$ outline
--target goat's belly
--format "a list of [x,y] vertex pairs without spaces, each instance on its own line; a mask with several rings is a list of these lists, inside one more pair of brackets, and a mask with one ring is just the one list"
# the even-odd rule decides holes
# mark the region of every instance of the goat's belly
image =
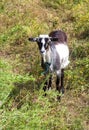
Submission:
[[69,60],[69,49],[67,45],[63,44],[58,44],[57,46],[56,44],[56,49],[58,54],[60,58],[60,66],[61,64],[60,68],[64,68],[68,66],[69,62],[68,58]]

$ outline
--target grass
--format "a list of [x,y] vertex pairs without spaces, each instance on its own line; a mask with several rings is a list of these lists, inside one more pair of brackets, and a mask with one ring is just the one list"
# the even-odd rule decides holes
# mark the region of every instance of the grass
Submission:
[[[1,19],[0,24],[1,29],[0,30],[0,129],[5,130],[37,130],[89,130],[89,85],[88,81],[89,77],[89,40],[86,34],[85,39],[76,36],[79,32],[81,35],[82,31],[80,27],[82,25],[84,35],[85,28],[86,28],[83,22],[83,19],[79,25],[79,21],[76,21],[76,19],[80,20],[80,19],[77,15],[80,11],[82,20],[82,13],[79,4],[83,7],[87,4],[82,4],[82,0],[81,2],[71,1],[69,5],[66,1],[55,1],[55,2],[47,0],[45,1],[33,0],[13,1],[9,0],[9,1],[2,0],[0,3],[1,8],[0,9],[0,15]],[[43,70],[40,66],[40,57],[37,45],[29,42],[28,39],[29,36],[37,36],[42,33],[48,33],[53,30],[60,28],[67,32],[70,51],[70,64],[65,72],[65,89],[66,87],[65,93],[62,97],[62,100],[58,103],[57,98],[58,93],[55,89],[55,83],[53,79],[53,87],[51,91],[47,91],[47,97],[43,97],[44,93],[42,89],[45,77],[41,75]],[[87,13],[87,9],[85,6],[86,10],[86,22],[88,17]],[[78,13],[75,13],[74,9],[78,9]],[[89,24],[87,22],[86,26]]]

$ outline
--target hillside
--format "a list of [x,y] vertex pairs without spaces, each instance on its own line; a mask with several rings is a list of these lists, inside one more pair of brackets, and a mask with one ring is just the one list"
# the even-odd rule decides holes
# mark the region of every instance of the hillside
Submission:
[[[75,1],[63,0],[26,0],[1,0],[0,3],[0,129],[3,130],[89,130],[89,2],[88,0],[82,1],[83,0],[78,1],[74,0]],[[44,93],[42,89],[44,82],[44,76],[41,75],[42,71],[43,71],[40,65],[40,56],[37,44],[29,42],[28,39],[31,36],[37,36],[40,34],[48,34],[51,30],[62,29],[67,33],[70,52],[70,63],[68,67],[65,71],[65,93],[62,97],[60,103],[56,98],[58,93],[55,90],[55,82],[53,79],[53,86],[52,90],[48,91],[46,97],[43,96]],[[55,80],[55,74],[54,77]]]

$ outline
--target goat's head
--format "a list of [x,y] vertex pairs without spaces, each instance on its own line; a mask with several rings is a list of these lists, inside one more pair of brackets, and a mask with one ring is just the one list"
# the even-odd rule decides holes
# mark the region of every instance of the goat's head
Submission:
[[50,35],[39,35],[39,37],[31,38],[29,38],[29,41],[36,42],[37,42],[39,49],[41,53],[41,54],[45,54],[48,49],[50,44],[51,44],[52,41],[57,41],[59,39],[57,38],[53,38],[48,36]]

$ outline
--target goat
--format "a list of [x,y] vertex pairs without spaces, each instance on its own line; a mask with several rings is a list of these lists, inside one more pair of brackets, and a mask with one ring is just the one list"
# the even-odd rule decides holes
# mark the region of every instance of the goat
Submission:
[[29,38],[29,41],[36,42],[37,42],[42,58],[41,62],[41,66],[43,67],[45,71],[44,74],[46,75],[49,71],[51,74],[51,75],[49,79],[49,83],[48,85],[46,80],[46,82],[45,83],[44,90],[45,92],[47,88],[47,84],[48,86],[48,90],[51,87],[52,81],[51,82],[52,78],[52,73],[55,72],[57,76],[56,83],[56,90],[58,90],[60,94],[61,91],[63,95],[64,91],[64,68],[66,68],[66,67],[69,63],[69,49],[67,43],[67,38],[66,33],[60,30],[55,30],[57,31],[52,31],[52,32],[48,34],[50,35],[39,35],[39,37],[31,38]]

